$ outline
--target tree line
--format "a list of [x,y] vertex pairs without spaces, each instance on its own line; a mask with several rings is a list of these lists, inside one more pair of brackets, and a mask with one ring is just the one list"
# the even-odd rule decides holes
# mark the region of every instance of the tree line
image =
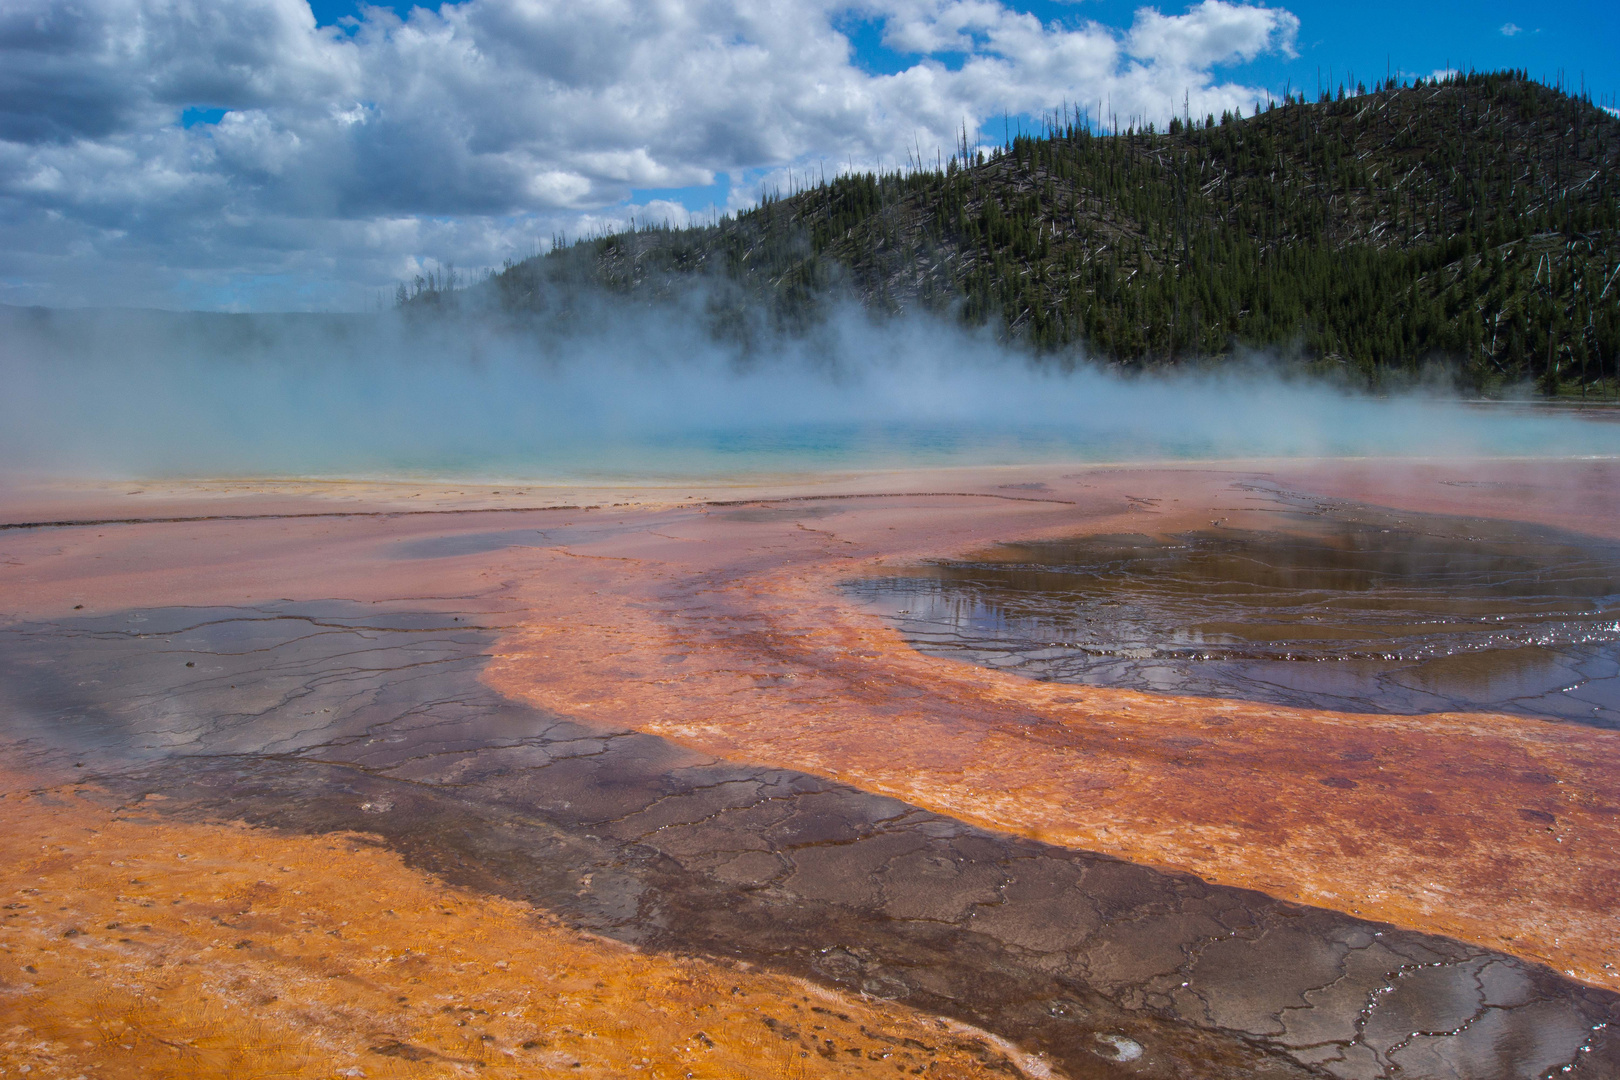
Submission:
[[508,309],[558,308],[558,296],[583,283],[653,302],[670,299],[700,280],[716,333],[741,336],[811,327],[834,299],[853,296],[877,312],[940,311],[1060,358],[1084,352],[1127,365],[1202,363],[1264,349],[1374,382],[1440,363],[1476,386],[1533,380],[1549,393],[1593,391],[1620,373],[1620,204],[1616,184],[1620,121],[1585,98],[1508,71],[1338,89],[1310,103],[1296,96],[1242,113],[1177,117],[1168,124],[1103,131],[1079,115],[1058,117],[986,154],[964,146],[937,167],[840,175],[710,225],[684,229],[649,227],[581,240],[505,268],[481,285]]

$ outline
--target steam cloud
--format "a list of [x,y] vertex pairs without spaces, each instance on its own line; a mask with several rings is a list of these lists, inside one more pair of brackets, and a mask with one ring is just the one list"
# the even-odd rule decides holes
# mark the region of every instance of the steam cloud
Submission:
[[1417,393],[1375,398],[1259,371],[1123,377],[1098,366],[1041,364],[938,319],[911,317],[879,323],[852,309],[835,314],[811,335],[748,351],[712,338],[697,306],[607,308],[565,332],[485,315],[256,316],[0,309],[0,453],[10,472],[92,476],[411,475],[572,480],[618,476],[686,476],[922,464],[1349,455],[1482,456],[1610,456],[1620,452],[1620,425],[1531,409],[1480,408]]

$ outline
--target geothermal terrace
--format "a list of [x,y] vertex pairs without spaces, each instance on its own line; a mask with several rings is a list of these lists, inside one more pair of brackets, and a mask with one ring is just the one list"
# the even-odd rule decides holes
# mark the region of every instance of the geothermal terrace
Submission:
[[0,498],[1,738],[0,1056],[7,1076],[444,1076],[1610,1077],[1620,1075],[1620,633],[1620,474],[1613,462],[1319,462],[943,469],[603,487],[294,482],[15,485]]

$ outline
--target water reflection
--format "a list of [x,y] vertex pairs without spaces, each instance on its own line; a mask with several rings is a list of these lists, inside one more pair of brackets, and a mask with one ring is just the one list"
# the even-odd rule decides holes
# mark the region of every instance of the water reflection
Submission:
[[1620,728],[1620,546],[1570,534],[1477,521],[1359,512],[1320,518],[1297,515],[1277,532],[1211,528],[1173,536],[1117,535],[998,547],[976,559],[936,564],[900,576],[852,583],[848,588],[897,621],[906,637],[921,649],[1045,679],[1167,692],[1231,696],[1276,703],[1404,713],[1459,709],[1502,710]]

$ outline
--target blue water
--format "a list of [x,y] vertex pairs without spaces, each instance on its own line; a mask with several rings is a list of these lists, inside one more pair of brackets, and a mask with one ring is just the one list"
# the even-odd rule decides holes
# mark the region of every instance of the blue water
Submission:
[[368,462],[370,471],[436,476],[562,477],[586,480],[780,474],[907,467],[990,466],[1041,463],[1142,463],[1233,459],[1344,457],[1605,458],[1620,456],[1620,426],[1606,413],[1558,408],[1482,408],[1453,404],[1364,401],[1359,402],[1360,422],[1301,431],[1295,426],[1236,432],[1212,423],[1158,424],[1089,418],[1067,425],[1045,421],[1016,426],[1004,423],[818,423],[783,421],[771,425],[652,431],[641,435],[577,433],[573,439],[464,448],[452,453],[437,445],[431,454],[402,453]]

